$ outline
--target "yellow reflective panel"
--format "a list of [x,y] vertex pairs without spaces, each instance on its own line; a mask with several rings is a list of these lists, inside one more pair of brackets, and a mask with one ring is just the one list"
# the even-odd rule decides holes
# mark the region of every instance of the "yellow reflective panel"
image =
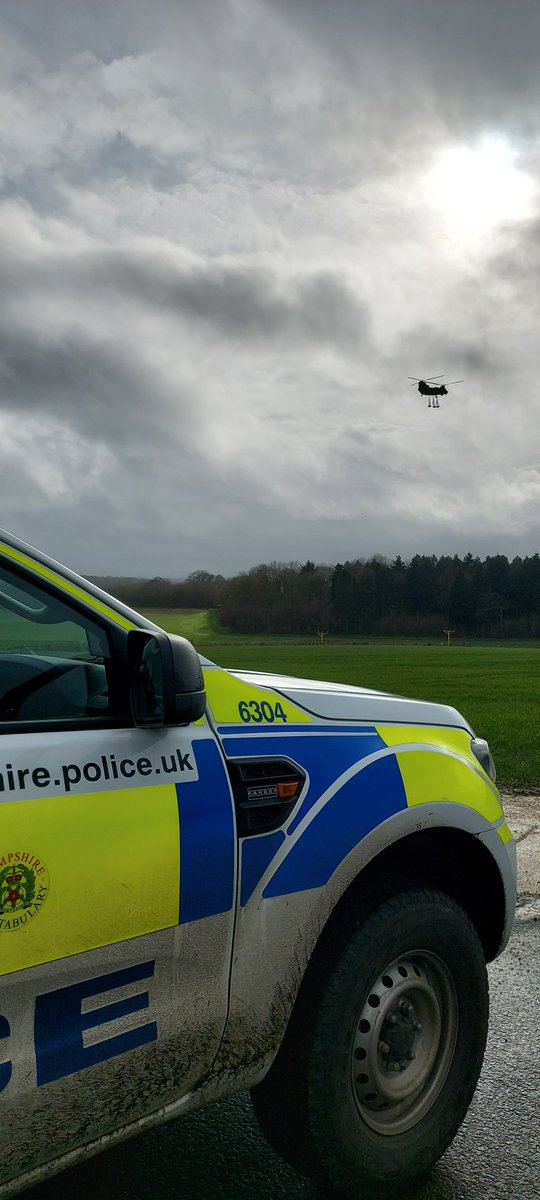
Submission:
[[0,975],[177,925],[179,910],[179,821],[176,788],[171,784],[0,804]]
[[478,763],[470,748],[470,735],[466,730],[434,726],[390,725],[377,727],[377,732],[387,746],[392,746],[413,743],[443,747],[454,751],[478,766]]
[[497,831],[502,842],[503,842],[504,846],[513,840],[513,836],[508,824],[505,822],[499,826]]
[[439,753],[429,746],[422,750],[397,750],[396,755],[405,788],[408,806],[413,806],[441,801],[462,804],[475,810],[491,823],[496,821],[502,816],[502,808],[499,800],[489,784],[472,766],[450,753]]
[[[470,748],[470,736],[467,731],[438,727],[384,726],[377,729],[387,746],[396,746],[396,756],[399,764],[409,806],[442,801],[462,804],[477,811],[491,823],[501,819],[503,811],[497,790],[482,770]],[[415,747],[408,750],[407,744]]]
[[204,669],[204,679],[208,704],[215,720],[218,724],[263,725],[271,724],[277,728],[286,727],[287,724],[312,723],[313,719],[309,714],[269,688],[262,688],[235,678],[219,668]]
[[35,574],[52,583],[70,596],[84,603],[93,611],[101,614],[114,623],[127,630],[138,628],[132,622],[110,607],[51,569],[5,543],[0,542],[0,552],[6,555],[19,564],[28,568]]

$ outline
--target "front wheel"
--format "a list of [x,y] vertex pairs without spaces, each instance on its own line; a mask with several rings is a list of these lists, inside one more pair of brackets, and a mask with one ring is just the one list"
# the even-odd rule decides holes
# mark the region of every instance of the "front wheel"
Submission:
[[[431,1168],[450,1143],[470,1104],[482,1065],[488,1022],[488,988],[484,955],[475,930],[463,909],[443,892],[414,889],[385,902],[350,933],[322,982],[309,1019],[310,998],[301,996],[286,1039],[285,1052],[256,1091],[256,1112],[272,1143],[289,1159],[318,1181],[331,1186],[343,1197],[388,1197],[399,1193]],[[277,1078],[281,1100],[278,1119],[265,1103],[265,1088],[269,1104],[275,1105]],[[295,1025],[298,1033],[297,1053],[293,1042]],[[287,1145],[286,1127],[294,1132]]]

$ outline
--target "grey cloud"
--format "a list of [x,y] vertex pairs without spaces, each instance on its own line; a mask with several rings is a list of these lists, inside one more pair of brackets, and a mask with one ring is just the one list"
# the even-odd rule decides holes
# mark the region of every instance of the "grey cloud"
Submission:
[[279,9],[284,21],[301,27],[308,43],[314,42],[360,93],[368,80],[371,88],[377,78],[395,115],[402,104],[401,123],[414,122],[426,112],[426,104],[453,129],[511,118],[516,128],[529,126],[539,98],[538,56],[540,47],[540,9],[535,0],[521,0],[517,6],[504,0],[410,0],[405,4],[397,0],[337,0],[331,5],[322,0],[267,0],[268,10]]
[[124,55],[129,47],[141,46],[133,21],[129,21],[126,3],[113,0],[92,0],[91,4],[78,5],[67,0],[30,0],[22,5],[16,0],[3,0],[1,17],[9,31],[27,44],[48,63],[57,65],[63,56],[77,51],[82,44],[99,54],[102,61],[108,62]]
[[0,408],[20,413],[33,412],[50,415],[59,420],[64,420],[87,435],[125,445],[136,436],[152,434],[153,414],[149,402],[156,383],[140,361],[135,365],[129,362],[125,349],[116,344],[107,347],[93,343],[82,335],[66,334],[59,344],[40,342],[31,331],[0,329]]
[[[53,157],[62,174],[75,179],[125,172],[128,179],[136,169],[136,147],[142,151],[139,170],[153,186],[167,189],[173,180],[197,175],[210,164],[226,173],[236,170],[252,178],[284,178],[297,183],[317,182],[330,187],[368,180],[374,170],[391,175],[430,153],[441,135],[473,134],[494,128],[502,121],[507,131],[526,139],[535,135],[539,97],[540,8],[535,0],[521,0],[518,10],[506,0],[407,0],[335,0],[272,0],[242,4],[204,0],[194,5],[157,1],[150,7],[138,0],[77,6],[73,0],[49,1],[50,21],[43,30],[43,4],[30,0],[23,5],[6,0],[1,19],[50,66],[61,67],[82,49],[96,56],[94,87],[102,118],[88,135],[88,90],[78,100],[76,77],[69,121],[80,120],[81,147],[66,127],[67,155],[62,141],[55,141]],[[99,65],[115,61],[142,96],[139,121],[123,91],[111,93]],[[159,48],[164,77],[150,65]],[[54,30],[55,47],[51,46],[47,30]],[[158,100],[161,121],[155,119]]]
[[[208,0],[192,3],[97,0],[4,0],[0,26],[20,47],[4,113],[6,201],[0,226],[0,494],[5,524],[85,572],[182,575],[199,566],[229,574],[263,559],[332,561],[377,553],[525,551],[537,546],[536,481],[523,477],[522,462],[536,462],[539,433],[535,410],[508,412],[507,395],[525,395],[535,360],[538,224],[493,231],[492,244],[452,248],[437,214],[421,198],[422,177],[436,151],[500,125],[533,170],[538,93],[539,6],[484,0],[348,1]],[[465,376],[468,385],[435,417],[408,385],[407,375],[444,372],[449,380]]]
[[402,344],[400,350],[402,356],[406,355],[411,368],[407,375],[411,374],[414,367],[416,376],[431,377],[444,373],[446,378],[440,380],[441,384],[458,377],[460,380],[464,372],[471,378],[492,379],[508,369],[510,364],[506,361],[504,347],[495,345],[493,340],[482,328],[481,322],[467,339],[460,335],[435,331],[426,323],[412,329]]
[[[57,176],[48,170],[35,168],[30,164],[15,182],[8,179],[1,190],[6,197],[16,196],[29,202],[38,212],[68,210],[69,206],[67,195],[70,188],[105,187],[119,181],[133,181],[144,184],[157,192],[164,192],[182,184],[187,177],[182,163],[162,154],[150,146],[137,146],[123,130],[116,130],[86,148],[83,156],[75,160],[69,158],[61,164],[61,175]],[[43,203],[50,196],[49,205]]]
[[538,284],[540,268],[540,218],[536,218],[523,222],[517,227],[508,228],[505,233],[503,247],[491,257],[488,268],[490,279],[513,285],[518,293],[524,286],[533,293],[530,299],[538,298]]
[[[31,422],[23,444],[25,451],[17,470],[27,470],[26,498],[28,505],[43,492],[41,469],[55,473],[61,490],[65,479],[64,505],[70,492],[73,501],[84,481],[77,478],[77,469],[86,477],[95,495],[118,492],[121,487],[140,496],[143,520],[167,507],[167,497],[175,493],[181,479],[181,489],[189,492],[208,472],[204,447],[206,436],[206,415],[197,395],[178,379],[162,379],[145,356],[144,346],[138,350],[118,337],[105,344],[81,332],[78,336],[67,331],[57,343],[41,340],[33,331],[0,329],[0,417],[15,418],[22,435],[27,421]],[[6,498],[13,496],[6,469],[6,444],[0,449],[2,494]],[[96,451],[105,446],[110,452],[99,470],[93,466]],[[80,467],[74,470],[69,445],[70,434],[76,438],[76,460]],[[205,485],[210,496],[221,486],[208,477]]]
[[[96,248],[77,257],[58,254],[33,265],[31,276],[16,254],[7,252],[4,261],[5,280],[11,286],[0,305],[7,313],[12,309],[14,297],[25,293],[35,295],[42,289],[44,296],[55,294],[66,299],[75,292],[83,305],[84,298],[142,305],[153,311],[166,310],[184,320],[209,325],[224,336],[237,338],[244,343],[269,339],[331,343],[343,346],[368,345],[369,319],[367,306],[335,271],[313,269],[286,282],[270,271],[257,268],[225,266],[210,262],[199,267],[181,268],[136,251]],[[120,368],[111,356],[107,371],[119,372]],[[66,353],[66,370],[72,361],[72,354]]]
[[164,279],[135,270],[136,288],[141,296],[144,285],[148,288],[147,299],[160,300],[186,318],[207,322],[227,335],[245,340],[273,338],[314,342],[332,342],[344,345],[365,341],[368,325],[367,309],[336,274],[320,271],[292,281],[289,285],[281,284],[267,272],[245,269],[230,269],[210,267],[188,276]]

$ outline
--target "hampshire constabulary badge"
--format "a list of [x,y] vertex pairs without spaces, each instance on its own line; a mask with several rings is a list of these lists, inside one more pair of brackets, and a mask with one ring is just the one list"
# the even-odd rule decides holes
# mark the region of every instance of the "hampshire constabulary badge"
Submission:
[[28,925],[39,912],[47,897],[49,889],[49,876],[46,866],[40,858],[25,850],[11,850],[0,854],[0,932],[16,930]]

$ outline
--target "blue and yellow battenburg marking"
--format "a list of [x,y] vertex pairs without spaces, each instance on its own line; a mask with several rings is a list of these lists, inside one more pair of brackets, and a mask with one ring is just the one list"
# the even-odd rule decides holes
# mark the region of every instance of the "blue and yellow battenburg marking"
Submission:
[[282,895],[324,885],[349,852],[381,823],[405,809],[449,800],[473,809],[490,825],[500,820],[503,814],[498,792],[472,754],[468,731],[442,727],[380,726],[341,725],[312,721],[309,727],[290,724],[278,731],[275,727],[240,729],[239,724],[222,726],[219,730],[227,757],[290,757],[308,773],[301,801],[286,829],[244,840],[241,849],[241,904],[245,904],[263,880],[262,898]]
[[[0,919],[5,920],[0,975],[231,910],[234,903],[236,844],[233,806],[229,782],[220,747],[210,734],[193,743],[199,776],[186,788],[173,784],[61,795],[3,803],[1,855],[9,855],[0,867]],[[472,754],[468,731],[442,727],[378,726],[320,720],[272,689],[248,684],[213,666],[204,671],[209,707],[227,758],[290,758],[306,772],[306,784],[287,829],[242,840],[241,848],[241,904],[261,887],[264,899],[323,886],[350,851],[380,824],[406,808],[449,800],[475,810],[489,825],[501,824],[501,839],[506,835],[498,792]],[[46,883],[38,880],[27,854],[47,867]],[[151,820],[151,854],[148,840]]]
[[0,854],[0,975],[66,957],[231,910],[234,903],[235,877],[235,829],[230,785],[218,744],[211,738],[199,738],[191,744],[199,775],[187,786],[175,783],[61,795],[3,803]]

